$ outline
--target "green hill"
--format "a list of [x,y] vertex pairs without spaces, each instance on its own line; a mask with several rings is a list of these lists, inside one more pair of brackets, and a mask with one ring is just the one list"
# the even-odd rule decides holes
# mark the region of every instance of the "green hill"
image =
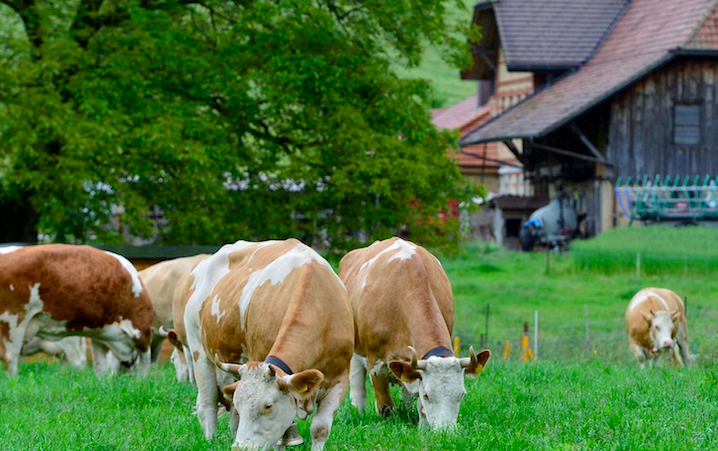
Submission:
[[[397,68],[397,72],[402,76],[423,78],[432,81],[436,95],[436,107],[448,107],[469,96],[476,92],[477,84],[475,80],[462,81],[458,69],[451,66],[441,59],[439,49],[430,46],[425,51],[424,58],[420,66],[413,69]],[[453,18],[468,26],[471,20],[475,0],[463,0],[467,8],[463,11],[455,5],[451,3],[447,5]]]

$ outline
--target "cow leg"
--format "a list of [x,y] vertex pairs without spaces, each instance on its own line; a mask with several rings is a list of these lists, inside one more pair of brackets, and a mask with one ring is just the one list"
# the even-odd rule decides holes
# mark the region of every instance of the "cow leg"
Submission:
[[215,366],[201,350],[195,365],[195,375],[198,389],[197,408],[197,414],[206,439],[209,440],[214,436],[217,426],[217,412],[218,394],[215,370]]
[[194,361],[193,361],[190,349],[186,346],[184,346],[183,349],[189,377],[189,381],[192,385],[197,386],[194,367]]
[[233,405],[230,409],[230,428],[233,440],[236,439],[236,436],[240,419],[239,414]]
[[105,375],[110,369],[108,359],[107,359],[109,351],[107,347],[103,344],[95,340],[91,340],[91,351],[93,367],[97,377],[101,377]]
[[157,364],[161,353],[162,348],[164,344],[165,338],[160,336],[156,331],[152,338],[151,349],[151,364]]
[[685,365],[681,356],[680,350],[680,346],[676,343],[671,350],[672,355],[675,362],[679,367],[684,367]]
[[641,369],[645,369],[647,358],[644,348],[637,343],[633,340],[629,338],[630,347],[635,356],[636,357]]
[[389,387],[389,375],[387,366],[381,364],[377,365],[375,364],[370,374],[375,393],[376,405],[376,410],[379,415],[383,416],[387,416],[393,411],[394,404]]
[[351,403],[362,415],[366,406],[366,399],[367,395],[366,390],[366,368],[364,365],[364,359],[356,354],[354,354],[351,361],[350,370],[350,375],[351,391],[350,393]]
[[318,402],[317,410],[311,424],[310,430],[312,438],[312,442],[311,451],[323,451],[327,440],[330,433],[334,417],[341,405],[347,392],[348,384],[348,375],[342,378],[343,380],[330,388],[322,400]]

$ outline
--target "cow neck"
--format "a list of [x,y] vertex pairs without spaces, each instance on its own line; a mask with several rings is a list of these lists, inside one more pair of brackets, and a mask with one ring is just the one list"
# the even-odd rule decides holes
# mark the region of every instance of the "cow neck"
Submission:
[[432,357],[454,357],[454,354],[452,350],[446,347],[442,346],[438,346],[428,351],[422,358],[423,361]]
[[451,350],[451,337],[443,318],[440,314],[437,308],[436,318],[432,318],[424,324],[422,328],[425,332],[412,334],[412,342],[419,356],[429,354],[431,351],[442,348]]
[[292,375],[294,373],[289,366],[281,359],[277,357],[270,355],[264,361],[264,363],[270,364],[275,366],[279,368],[288,375]]

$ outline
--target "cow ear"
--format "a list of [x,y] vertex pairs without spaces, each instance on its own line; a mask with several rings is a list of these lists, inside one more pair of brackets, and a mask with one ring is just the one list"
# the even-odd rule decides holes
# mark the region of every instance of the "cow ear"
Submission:
[[223,387],[222,392],[223,397],[226,403],[221,403],[225,405],[232,405],[234,393],[240,381],[238,381],[231,384]]
[[171,344],[181,352],[182,352],[183,345],[181,343],[178,338],[176,331],[173,329],[167,332],[167,337]]
[[678,310],[671,312],[671,318],[674,322],[678,320],[680,316],[680,312]]
[[482,373],[491,355],[490,351],[487,348],[479,353],[476,357],[476,362],[471,364],[465,368],[465,374],[470,377],[474,377]]
[[408,383],[412,383],[417,380],[421,380],[422,378],[421,374],[417,370],[412,367],[411,363],[399,360],[389,362],[389,367],[390,371],[394,374],[396,378],[403,382]]
[[277,383],[282,391],[287,391],[300,398],[301,399],[307,399],[312,398],[320,386],[324,379],[323,373],[315,369],[310,369],[290,376],[280,377],[277,378]]

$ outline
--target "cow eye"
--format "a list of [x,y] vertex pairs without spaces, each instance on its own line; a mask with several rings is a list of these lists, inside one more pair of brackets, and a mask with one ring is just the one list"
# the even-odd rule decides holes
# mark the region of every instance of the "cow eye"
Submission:
[[656,330],[659,331],[660,331],[660,326],[656,326]]
[[271,403],[266,403],[264,407],[264,414],[265,414],[269,413],[272,409],[273,408],[273,404]]
[[423,399],[428,402],[429,402],[429,398],[428,394],[424,393],[423,395]]

